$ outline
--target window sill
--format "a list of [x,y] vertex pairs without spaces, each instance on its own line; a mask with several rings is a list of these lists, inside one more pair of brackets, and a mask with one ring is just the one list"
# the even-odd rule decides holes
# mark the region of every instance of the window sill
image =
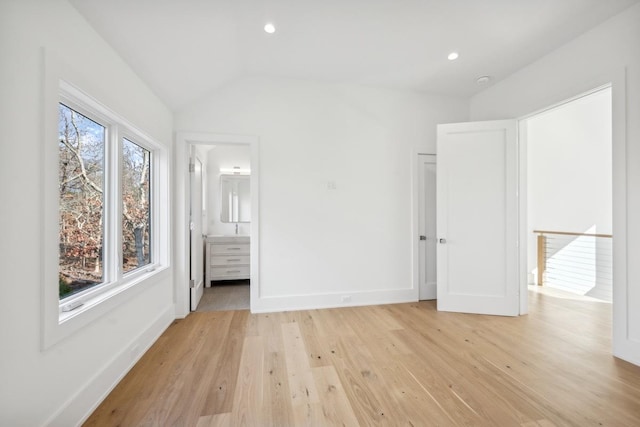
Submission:
[[84,301],[82,306],[68,312],[60,312],[59,305],[56,300],[56,311],[45,316],[44,332],[42,343],[43,350],[48,348],[86,326],[90,323],[125,303],[156,283],[169,277],[170,271],[169,266],[159,266],[154,270],[137,275],[117,286]]
[[113,287],[112,289],[102,292],[95,296],[82,301],[82,305],[77,308],[67,312],[60,312],[59,317],[59,323],[61,324],[83,314],[86,310],[91,310],[113,298],[122,292],[126,292],[130,289],[138,285],[144,286],[145,282],[150,280],[167,268],[168,267],[160,268],[156,267],[151,271],[141,272],[128,280],[125,279],[122,283]]

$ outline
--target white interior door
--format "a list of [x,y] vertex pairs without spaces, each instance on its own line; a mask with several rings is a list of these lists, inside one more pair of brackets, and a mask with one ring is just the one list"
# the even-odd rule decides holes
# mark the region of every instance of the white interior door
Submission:
[[515,316],[519,314],[518,237],[518,153],[516,120],[481,122],[438,125],[437,212],[438,247],[437,252],[438,277],[437,282],[438,310],[447,311]]
[[437,248],[436,243],[437,239],[436,228],[436,155],[418,154],[419,186],[419,233],[420,237],[419,246],[419,300],[429,300],[436,299],[436,254]]
[[202,193],[203,189],[202,178],[202,163],[198,157],[194,145],[191,149],[190,172],[190,281],[190,310],[195,311],[204,291],[204,272],[203,263],[204,255],[203,250],[202,215]]

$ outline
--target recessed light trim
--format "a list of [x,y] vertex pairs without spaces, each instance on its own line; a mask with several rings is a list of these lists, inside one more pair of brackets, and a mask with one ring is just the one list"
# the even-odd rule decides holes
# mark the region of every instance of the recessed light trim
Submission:
[[491,76],[485,75],[486,76],[481,76],[477,78],[476,83],[479,85],[483,85],[489,83],[491,79]]
[[269,22],[264,25],[264,31],[269,34],[271,34],[275,33],[276,29],[274,24],[270,22]]
[[458,59],[459,55],[458,52],[452,52],[447,56],[448,60],[452,61]]

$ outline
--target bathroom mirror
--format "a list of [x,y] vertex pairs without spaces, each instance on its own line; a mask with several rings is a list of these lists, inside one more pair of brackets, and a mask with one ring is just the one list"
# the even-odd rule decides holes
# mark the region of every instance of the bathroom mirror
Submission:
[[221,222],[226,223],[251,222],[250,175],[220,175],[221,206]]

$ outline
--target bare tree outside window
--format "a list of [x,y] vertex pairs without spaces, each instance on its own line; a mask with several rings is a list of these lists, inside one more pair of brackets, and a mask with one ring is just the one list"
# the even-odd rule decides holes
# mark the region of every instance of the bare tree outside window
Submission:
[[[152,165],[151,152],[126,138],[121,139],[120,156],[106,161],[105,153],[113,141],[107,139],[107,127],[65,105],[60,102],[58,127],[59,137],[59,294],[60,300],[107,281],[118,280],[119,271],[127,273],[151,263],[151,173]],[[106,219],[105,212],[113,212],[113,206],[105,206],[110,199],[104,195],[106,170],[110,171],[110,179],[119,179],[120,190],[116,196],[122,211],[121,224]],[[104,250],[106,236],[113,236],[113,230],[121,235],[122,260],[113,260]],[[105,278],[105,270],[110,273]]]
[[151,263],[150,242],[150,192],[151,152],[125,138],[122,142],[122,190],[123,196],[122,235],[123,271],[128,272]]
[[59,104],[59,284],[59,294],[61,299],[103,282],[102,250],[103,246],[104,222],[104,160],[106,128],[63,104]]

